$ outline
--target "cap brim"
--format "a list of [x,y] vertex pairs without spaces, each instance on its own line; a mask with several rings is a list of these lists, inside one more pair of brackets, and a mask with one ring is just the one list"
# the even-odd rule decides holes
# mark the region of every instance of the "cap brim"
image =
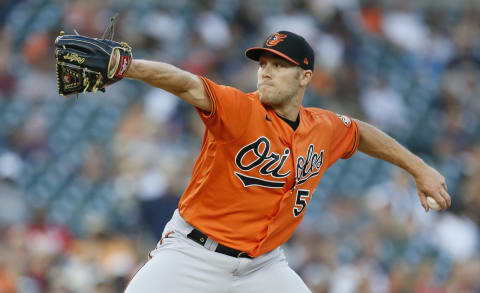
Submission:
[[260,47],[254,47],[246,50],[245,55],[249,58],[255,61],[259,61],[260,56],[264,53],[266,52],[270,52],[287,60],[296,65],[299,65],[299,63],[295,61],[291,58],[281,52],[278,51],[273,49]]

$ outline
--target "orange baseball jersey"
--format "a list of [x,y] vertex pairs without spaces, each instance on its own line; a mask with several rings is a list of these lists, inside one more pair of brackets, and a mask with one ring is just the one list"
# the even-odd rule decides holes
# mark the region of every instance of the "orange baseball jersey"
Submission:
[[319,108],[300,108],[300,123],[295,131],[269,107],[262,104],[259,99],[258,92],[246,93],[231,87],[218,85],[202,76],[202,81],[211,103],[211,108],[209,112],[198,111],[206,127],[201,151],[194,167],[191,181],[181,198],[179,204],[179,211],[185,220],[217,242],[235,249],[243,251],[254,257],[272,250],[287,241],[301,221],[314,191],[326,169],[340,158],[349,158],[356,151],[359,140],[358,125],[346,116],[336,114]]

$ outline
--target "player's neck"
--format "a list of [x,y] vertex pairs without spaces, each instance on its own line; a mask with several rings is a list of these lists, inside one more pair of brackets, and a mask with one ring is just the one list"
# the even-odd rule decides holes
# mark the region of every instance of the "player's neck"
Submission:
[[289,99],[288,103],[277,105],[272,106],[272,107],[276,113],[278,115],[282,117],[291,121],[296,121],[297,118],[299,113],[303,98],[303,92],[300,91],[297,96],[293,96],[293,97]]

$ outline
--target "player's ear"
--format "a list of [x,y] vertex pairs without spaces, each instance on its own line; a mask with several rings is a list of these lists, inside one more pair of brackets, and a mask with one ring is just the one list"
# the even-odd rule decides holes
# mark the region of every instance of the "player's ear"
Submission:
[[301,87],[306,87],[310,81],[312,77],[313,72],[311,71],[313,70],[305,70],[301,69],[299,82]]

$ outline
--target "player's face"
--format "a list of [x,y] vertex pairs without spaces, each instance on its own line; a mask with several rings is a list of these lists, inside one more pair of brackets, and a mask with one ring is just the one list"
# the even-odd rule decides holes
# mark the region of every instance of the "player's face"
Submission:
[[258,78],[257,85],[260,101],[264,104],[275,106],[283,105],[289,102],[293,96],[297,95],[299,90],[300,84],[299,82],[300,78],[299,67],[282,58],[270,53],[266,53],[260,57],[259,61]]

